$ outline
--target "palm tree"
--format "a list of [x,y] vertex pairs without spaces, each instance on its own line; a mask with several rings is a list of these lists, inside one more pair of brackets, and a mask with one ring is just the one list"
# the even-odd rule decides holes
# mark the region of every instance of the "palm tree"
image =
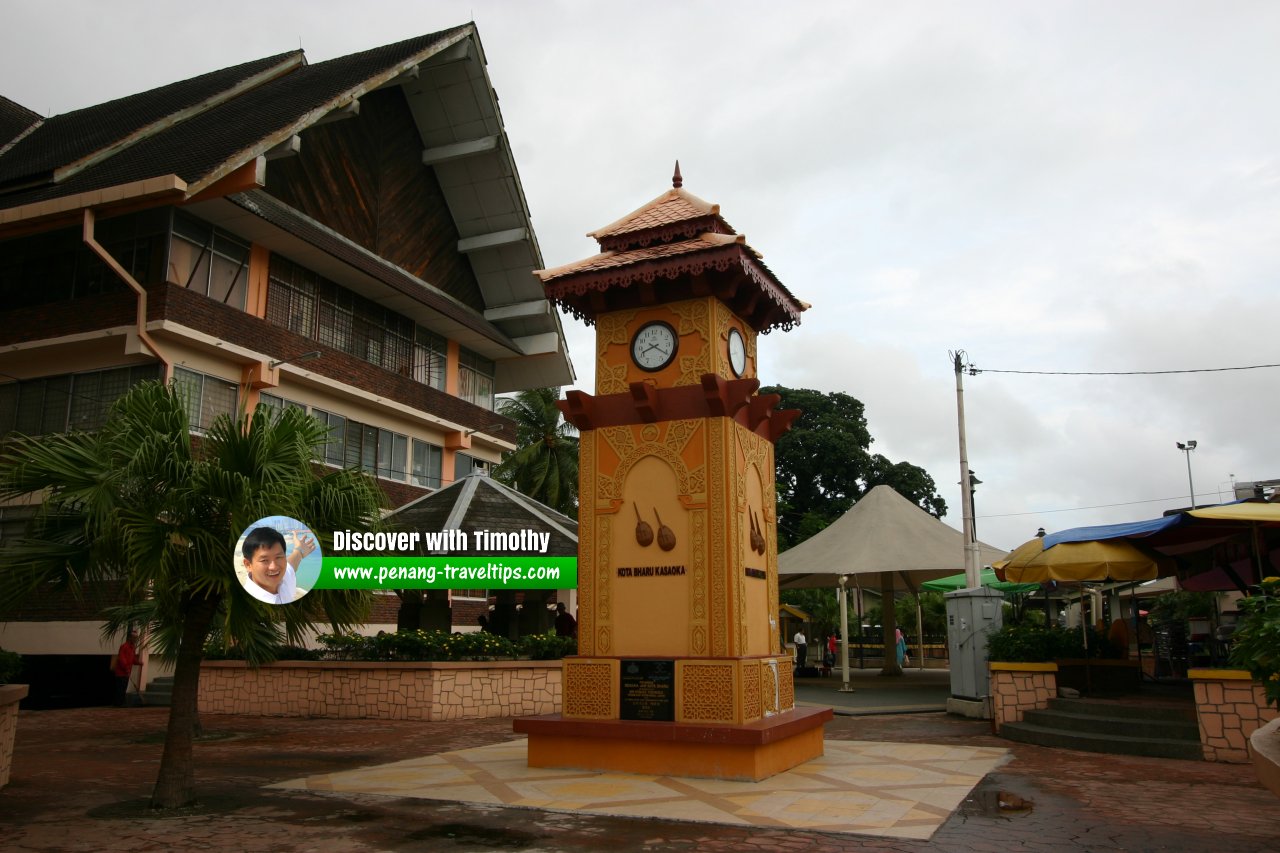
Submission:
[[517,422],[517,449],[506,455],[492,475],[502,482],[566,515],[576,518],[578,490],[578,438],[575,428],[564,420],[555,402],[560,398],[559,388],[539,388],[522,391],[511,398],[504,399],[499,407],[499,413]]
[[276,607],[255,601],[235,579],[233,549],[241,531],[265,515],[285,515],[306,521],[328,546],[333,530],[376,527],[383,497],[374,482],[356,470],[327,471],[313,462],[327,434],[324,427],[301,411],[260,408],[253,417],[221,417],[197,443],[192,440],[185,406],[177,389],[152,382],[136,386],[114,404],[107,424],[96,432],[9,438],[0,454],[0,500],[36,495],[44,501],[24,537],[7,544],[0,556],[0,612],[50,588],[80,589],[86,584],[115,580],[123,589],[125,604],[110,611],[107,631],[122,629],[130,620],[140,619],[156,649],[175,661],[172,701],[164,749],[151,803],[154,808],[177,808],[194,802],[192,743],[196,725],[200,666],[209,636],[239,647],[252,664],[269,660],[282,642],[300,643],[304,630],[322,619],[336,630],[359,623],[367,613],[369,594],[354,590],[316,590],[291,605]]

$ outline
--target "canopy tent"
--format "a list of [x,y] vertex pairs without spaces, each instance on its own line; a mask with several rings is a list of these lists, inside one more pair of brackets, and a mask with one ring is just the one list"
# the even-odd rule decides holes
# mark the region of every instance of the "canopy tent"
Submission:
[[1068,529],[1044,537],[1044,549],[1054,549],[1064,544],[1103,541],[1130,540],[1165,556],[1176,558],[1180,586],[1190,590],[1243,590],[1266,574],[1274,572],[1280,552],[1280,536],[1276,536],[1280,523],[1280,504],[1251,501],[1243,501],[1180,512],[1147,521]]
[[[849,576],[856,585],[878,587],[887,599],[895,589],[908,589],[915,595],[917,583],[951,575],[964,567],[964,534],[936,519],[885,484],[872,489],[847,512],[821,532],[778,556],[779,589],[834,587],[839,588],[842,624],[847,626],[848,604],[842,577]],[[979,542],[980,559],[984,564],[1002,557],[1007,552]],[[847,629],[841,631],[846,640],[842,653],[845,690],[849,687]],[[885,636],[885,659],[887,671],[892,637]],[[920,614],[917,607],[917,632],[921,633]]]
[[[1041,587],[1039,583],[1014,583],[1001,580],[994,569],[989,566],[982,570],[980,578],[981,586],[991,588],[998,591],[1016,594],[1023,594],[1038,591]],[[947,577],[926,581],[920,585],[922,589],[939,592],[948,592],[966,588],[968,584],[966,575],[962,572]]]
[[[879,587],[882,573],[888,575],[895,589],[913,589],[917,583],[950,575],[964,568],[964,539],[962,533],[930,515],[885,484],[872,489],[847,512],[821,532],[778,556],[779,589],[835,587],[843,575],[854,575],[863,585]],[[1004,550],[979,542],[980,560],[985,565],[1005,556]]]

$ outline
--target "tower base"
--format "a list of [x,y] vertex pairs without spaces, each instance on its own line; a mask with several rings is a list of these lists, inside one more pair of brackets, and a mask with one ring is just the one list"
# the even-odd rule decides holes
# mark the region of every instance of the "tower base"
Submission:
[[558,714],[518,718],[513,721],[514,732],[528,734],[528,764],[532,767],[561,768],[746,781],[759,781],[823,755],[823,725],[834,717],[831,708],[802,708],[781,713],[749,724],[736,725],[608,720],[565,720]]

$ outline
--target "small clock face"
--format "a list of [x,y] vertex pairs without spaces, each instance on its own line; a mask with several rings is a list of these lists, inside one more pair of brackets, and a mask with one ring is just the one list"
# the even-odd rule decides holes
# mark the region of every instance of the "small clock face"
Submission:
[[746,367],[746,348],[744,338],[737,328],[730,328],[728,335],[728,345],[729,365],[735,376],[742,377]]
[[658,371],[670,364],[676,355],[677,347],[677,336],[673,327],[664,322],[657,321],[646,324],[639,329],[632,340],[631,355],[636,365],[646,371]]

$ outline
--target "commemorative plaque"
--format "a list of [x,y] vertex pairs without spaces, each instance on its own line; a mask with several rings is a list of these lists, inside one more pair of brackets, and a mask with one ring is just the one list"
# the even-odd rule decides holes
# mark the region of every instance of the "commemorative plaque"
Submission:
[[620,720],[674,721],[674,660],[648,660],[629,659],[621,661]]

